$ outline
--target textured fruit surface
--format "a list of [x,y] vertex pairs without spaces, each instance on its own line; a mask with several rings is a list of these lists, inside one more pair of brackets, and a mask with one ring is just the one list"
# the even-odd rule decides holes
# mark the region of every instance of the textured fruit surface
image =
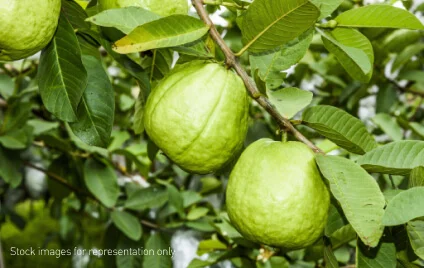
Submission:
[[329,193],[316,166],[314,153],[305,145],[299,142],[288,142],[284,143],[273,141],[269,139],[261,139],[250,145],[242,154],[231,173],[226,192],[226,198],[227,210],[231,221],[241,234],[250,240],[263,244],[291,249],[303,248],[310,245],[319,238],[325,226],[329,207]]
[[166,155],[183,169],[189,172],[203,174],[210,173],[218,170],[231,160],[236,153],[241,149],[246,135],[247,129],[249,99],[242,80],[233,72],[216,63],[193,62],[179,66],[158,84],[149,97],[146,106],[144,120],[146,132],[155,143]]
[[0,0],[0,61],[8,61],[22,59],[32,55],[39,51],[49,43],[55,32],[58,22],[61,4],[61,0]]
[[136,6],[141,7],[155,13],[163,16],[167,16],[177,14],[182,14],[186,15],[188,12],[188,4],[186,0],[175,0],[169,1],[157,0],[99,0],[101,10],[103,10],[115,8],[119,8],[131,6]]

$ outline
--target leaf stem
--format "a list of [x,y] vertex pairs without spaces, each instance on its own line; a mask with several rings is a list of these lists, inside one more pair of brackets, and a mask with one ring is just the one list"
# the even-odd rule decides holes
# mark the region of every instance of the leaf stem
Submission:
[[[317,153],[323,154],[323,152],[294,127],[291,123],[290,120],[284,117],[278,112],[267,98],[261,94],[256,85],[239,62],[235,54],[232,52],[223,39],[211,20],[205,8],[204,8],[202,0],[192,0],[192,3],[201,19],[210,27],[210,35],[224,53],[226,60],[226,65],[233,68],[242,79],[250,96],[272,116],[276,121],[280,129],[286,129],[292,133],[295,137],[295,138],[304,143]],[[243,48],[237,55],[243,52]]]

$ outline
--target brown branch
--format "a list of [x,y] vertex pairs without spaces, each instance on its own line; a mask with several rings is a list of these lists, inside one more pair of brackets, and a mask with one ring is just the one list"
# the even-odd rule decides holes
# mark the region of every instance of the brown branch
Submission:
[[277,122],[280,128],[289,131],[300,141],[304,143],[317,153],[324,153],[294,127],[288,119],[284,117],[278,112],[267,98],[262,95],[251,78],[243,68],[234,54],[227,45],[214,25],[203,5],[202,0],[192,0],[192,3],[201,19],[210,27],[210,34],[211,36],[224,53],[226,60],[226,65],[233,68],[242,79],[250,96],[270,114]]
[[71,184],[64,178],[54,173],[39,167],[29,162],[26,161],[24,162],[25,166],[26,166],[39,171],[45,174],[50,178],[63,185],[73,191],[95,199],[96,200],[92,195],[83,190],[76,187]]

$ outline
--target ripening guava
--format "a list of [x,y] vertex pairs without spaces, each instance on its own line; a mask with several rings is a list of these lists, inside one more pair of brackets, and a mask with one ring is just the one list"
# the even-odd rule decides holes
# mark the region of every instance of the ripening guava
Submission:
[[301,142],[278,142],[267,139],[261,139],[250,145],[241,155],[231,173],[226,192],[226,201],[229,218],[238,231],[246,238],[258,243],[290,249],[297,249],[306,247],[312,244],[320,237],[326,224],[329,205],[329,192],[321,177],[316,165],[314,152]]
[[0,0],[0,61],[10,61],[22,59],[32,55],[44,48],[51,40],[56,30],[60,12],[61,0]]
[[177,14],[181,14],[186,15],[188,12],[188,4],[186,0],[174,0],[170,1],[156,0],[99,0],[100,9],[102,10],[132,6],[136,6],[141,7],[159,15],[163,16],[167,16]]
[[153,90],[147,101],[145,110],[144,121],[146,131],[154,142],[166,155],[183,169],[192,173],[205,174],[219,170],[232,159],[242,147],[248,129],[248,118],[249,98],[242,80],[232,71],[217,63],[205,63],[200,61],[184,64],[177,67],[158,84]]

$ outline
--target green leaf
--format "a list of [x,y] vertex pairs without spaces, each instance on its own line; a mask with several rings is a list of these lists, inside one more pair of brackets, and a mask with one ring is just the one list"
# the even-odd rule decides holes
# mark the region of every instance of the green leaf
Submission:
[[[144,249],[154,252],[156,254],[149,254],[144,256],[143,265],[142,267],[157,268],[168,268],[172,267],[172,260],[173,252],[171,252],[172,249],[167,242],[166,243],[159,233],[153,233],[147,241]],[[159,251],[163,254],[158,254]]]
[[[116,264],[118,268],[131,268],[142,267],[142,256],[137,254],[127,254],[129,255],[124,254],[122,255],[118,254],[116,257]],[[131,250],[129,251],[135,250],[139,248],[142,248],[143,244],[138,241],[134,241],[129,239],[125,236],[120,236],[117,246],[118,251],[119,250]]]
[[319,167],[325,178],[329,181],[332,194],[339,202],[347,219],[358,234],[362,241],[368,246],[373,247],[377,246],[379,240],[382,235],[384,229],[381,222],[384,212],[385,200],[376,181],[363,169],[352,161],[338,156],[326,156],[318,155],[316,159]]
[[348,243],[357,238],[357,235],[355,231],[352,227],[350,223],[337,230],[331,235],[331,243],[333,247],[333,249],[337,249],[343,245]]
[[209,28],[200,20],[186,15],[171,15],[171,16],[163,18],[147,23],[136,28],[126,36],[115,43],[114,51],[124,54],[144,51],[152,49],[177,46],[192,42],[202,37],[208,32]]
[[344,217],[341,211],[335,206],[331,204],[330,207],[328,215],[327,223],[325,229],[325,235],[330,237],[332,233],[333,233],[347,224],[348,224],[347,220]]
[[24,149],[29,146],[32,141],[33,135],[32,131],[33,129],[31,126],[27,125],[25,127],[15,130],[7,132],[6,134],[0,135],[0,144],[1,144],[6,148],[19,150],[20,149]]
[[373,118],[373,122],[379,126],[383,131],[385,133],[393,140],[396,141],[402,140],[403,136],[403,132],[401,128],[397,122],[395,118],[394,118],[388,114],[383,113],[379,113]]
[[283,71],[289,69],[293,65],[299,62],[304,56],[313,38],[313,29],[307,31],[294,40],[284,45],[282,49],[274,53],[260,54],[254,54],[250,55],[250,62],[252,70],[256,70],[259,69],[259,77],[266,82],[268,89],[274,89],[280,87],[282,84],[286,75]]
[[106,40],[105,39],[101,39],[101,43],[102,45],[111,57],[116,61],[132,76],[138,80],[141,90],[147,95],[150,91],[150,83],[149,78],[146,71],[138,64],[126,55],[119,54],[113,51],[111,44]]
[[10,150],[5,149],[0,146],[0,176],[5,182],[10,184],[14,188],[20,184],[22,180],[22,175],[20,169],[22,165],[20,155],[18,152],[8,151]]
[[413,169],[412,170],[409,177],[409,185],[408,183],[409,188],[416,187],[424,186],[424,167],[422,166],[420,166]]
[[313,96],[312,92],[304,90],[299,89],[294,87],[289,87],[291,88],[286,88],[275,91],[268,91],[268,95],[271,102],[281,114],[287,118],[291,118],[311,103]]
[[212,192],[222,187],[222,182],[219,180],[217,178],[208,176],[209,177],[204,177],[200,179],[202,186],[200,192],[202,194],[207,194]]
[[64,121],[71,122],[77,120],[77,109],[87,84],[87,73],[81,60],[81,53],[77,38],[72,27],[64,15],[61,15],[56,33],[53,39],[46,48],[42,51],[40,61],[38,72],[38,83],[42,100],[47,110],[60,119]]
[[369,172],[373,172],[397,175],[408,175],[413,168],[424,165],[424,141],[407,140],[405,141],[401,141],[393,142],[377,148],[367,153],[358,159],[356,162]]
[[331,243],[328,243],[328,245],[325,245],[324,250],[324,255],[325,267],[328,268],[337,268],[339,267],[338,262],[332,248]]
[[88,56],[84,55],[82,59],[85,67],[88,73],[88,83],[77,111],[77,122],[69,124],[73,132],[73,133],[86,143],[93,146],[104,147],[108,146],[114,119],[115,102],[114,99],[114,90],[109,80],[109,78],[106,72],[103,68],[102,62],[92,56]]
[[331,31],[325,31],[319,30],[322,37],[323,43],[327,50],[335,55],[339,62],[353,79],[363,82],[368,82],[372,75],[372,68],[374,60],[373,48],[369,40],[361,33],[357,29],[341,28],[337,28]]
[[94,158],[90,158],[85,162],[84,169],[84,177],[85,183],[87,187],[93,195],[97,198],[107,207],[113,207],[116,203],[120,191],[118,186],[117,179],[115,172],[109,165],[106,165],[98,161]]
[[84,9],[77,3],[73,1],[71,1],[65,0],[67,1],[62,1],[61,11],[66,17],[69,22],[70,22],[74,29],[89,29],[90,25],[84,20],[88,17]]
[[341,147],[351,152],[358,154],[363,154],[377,147],[377,144],[373,137],[369,134],[364,125],[360,120],[342,110],[332,106],[322,105],[311,107],[305,110],[303,114],[303,122],[308,126],[316,130],[317,132],[326,137]]
[[407,226],[407,230],[411,245],[416,255],[422,259],[424,259],[424,221],[420,220],[414,220],[416,221],[412,221],[408,222]]
[[0,117],[0,135],[12,131],[21,129],[26,123],[30,114],[31,110],[31,104],[28,102],[22,102],[18,99],[9,102],[7,109],[4,114],[3,118]]
[[187,215],[187,219],[191,221],[194,220],[196,220],[206,215],[209,211],[209,209],[205,207],[197,207],[192,209],[191,209]]
[[424,44],[422,43],[416,43],[418,44],[413,44],[406,47],[402,52],[398,54],[393,63],[392,68],[392,72],[393,72],[402,67],[409,61],[410,61],[413,56],[419,53],[424,50]]
[[137,27],[144,24],[161,18],[161,16],[157,14],[140,7],[132,6],[116,9],[110,9],[99,13],[94,16],[88,18],[87,21],[91,22],[99,26],[108,27],[114,27],[126,34],[128,34]]
[[403,9],[398,8],[388,5],[373,5],[375,4],[349,10],[341,14],[335,19],[338,23],[338,27],[369,27],[400,28],[415,29],[419,30],[424,28],[423,24],[414,15],[407,11]]
[[171,207],[175,208],[178,213],[179,213],[180,217],[184,217],[185,214],[184,209],[184,204],[182,195],[180,193],[176,187],[170,184],[166,185],[169,198],[169,202],[171,206]]
[[378,247],[370,249],[360,241],[358,241],[357,246],[356,260],[356,264],[358,268],[397,268],[396,251],[395,243],[391,242],[381,241]]
[[138,219],[138,218],[129,213],[124,211],[115,210],[111,213],[111,217],[112,221],[116,227],[120,230],[129,238],[135,241],[137,241],[141,238],[142,234],[142,231],[141,224]]
[[32,128],[33,126],[33,132],[35,136],[37,136],[43,133],[47,132],[51,130],[56,129],[59,127],[59,123],[57,122],[51,122],[45,121],[38,119],[32,119],[27,122]]
[[388,204],[386,208],[384,216],[382,221],[384,225],[389,226],[401,225],[413,219],[424,216],[424,211],[423,207],[424,201],[424,187],[414,187],[400,193],[395,196]]
[[[52,162],[48,168],[48,171],[59,176],[63,178],[68,182],[72,184],[76,178],[75,172],[75,168],[72,164],[72,160],[69,159],[66,154],[62,154],[62,155],[52,161]],[[68,187],[50,178],[47,182],[50,194],[57,200],[61,200],[70,195],[72,191]]]
[[130,195],[125,203],[125,208],[136,210],[141,210],[160,207],[165,204],[168,200],[168,193],[166,190],[156,187],[148,187],[150,188],[141,189],[137,190]]
[[14,82],[12,78],[6,74],[0,73],[0,95],[7,100],[9,98],[13,95],[14,87]]
[[318,19],[319,20],[320,20],[332,14],[344,0],[309,0],[318,7],[320,11],[320,15]]
[[316,6],[306,0],[288,0],[284,1],[276,0],[255,0],[249,7],[244,16],[243,22],[241,27],[243,39],[243,43],[248,47],[250,52],[256,53],[271,50],[290,41],[299,36],[314,24],[319,15],[319,11]]

